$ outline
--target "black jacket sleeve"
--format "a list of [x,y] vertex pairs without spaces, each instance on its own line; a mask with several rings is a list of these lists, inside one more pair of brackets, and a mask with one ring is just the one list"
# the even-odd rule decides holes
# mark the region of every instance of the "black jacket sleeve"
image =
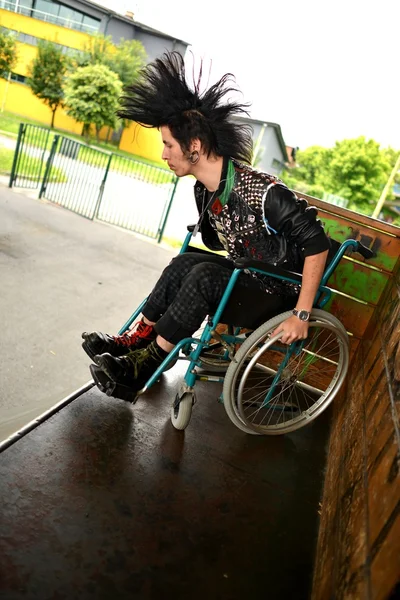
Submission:
[[297,245],[303,257],[318,254],[330,248],[330,242],[324,231],[322,224],[317,217],[317,208],[309,206],[306,200],[297,198],[295,194],[284,185],[279,183],[270,187],[267,192],[264,204],[264,217],[268,226],[277,233],[282,235],[286,238],[288,243]]

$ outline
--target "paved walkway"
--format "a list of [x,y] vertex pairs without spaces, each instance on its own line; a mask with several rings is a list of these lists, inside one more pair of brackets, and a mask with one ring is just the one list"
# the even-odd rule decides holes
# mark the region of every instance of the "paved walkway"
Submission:
[[1,329],[0,360],[0,440],[5,438],[90,379],[89,360],[80,348],[81,331],[97,329],[112,333],[116,332],[140,302],[151,290],[161,271],[177,251],[167,248],[123,230],[91,221],[50,203],[32,198],[32,192],[23,193],[9,190],[2,179],[0,186],[0,325]]

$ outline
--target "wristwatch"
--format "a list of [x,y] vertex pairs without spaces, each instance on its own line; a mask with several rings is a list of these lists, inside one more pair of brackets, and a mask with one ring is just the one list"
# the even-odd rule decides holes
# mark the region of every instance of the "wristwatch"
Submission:
[[300,320],[305,322],[309,320],[310,316],[311,313],[308,311],[303,309],[301,310],[293,309],[292,313],[300,319]]

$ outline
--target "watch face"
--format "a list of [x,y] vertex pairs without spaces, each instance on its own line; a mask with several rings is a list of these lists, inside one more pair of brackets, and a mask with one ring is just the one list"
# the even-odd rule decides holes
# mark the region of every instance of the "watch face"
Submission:
[[308,321],[309,317],[309,312],[305,310],[300,310],[298,314],[299,319],[303,321]]

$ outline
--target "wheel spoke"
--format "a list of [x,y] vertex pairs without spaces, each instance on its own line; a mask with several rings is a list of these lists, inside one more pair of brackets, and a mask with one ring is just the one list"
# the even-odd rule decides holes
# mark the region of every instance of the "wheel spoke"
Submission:
[[289,347],[275,340],[272,345],[269,336],[286,315],[281,315],[271,320],[259,328],[245,341],[228,370],[224,385],[224,404],[227,394],[229,400],[228,415],[238,426],[259,433],[285,433],[308,423],[324,410],[336,394],[342,383],[348,367],[348,354],[347,335],[339,322],[331,315],[322,311],[313,311],[307,340],[296,343],[296,347]]

